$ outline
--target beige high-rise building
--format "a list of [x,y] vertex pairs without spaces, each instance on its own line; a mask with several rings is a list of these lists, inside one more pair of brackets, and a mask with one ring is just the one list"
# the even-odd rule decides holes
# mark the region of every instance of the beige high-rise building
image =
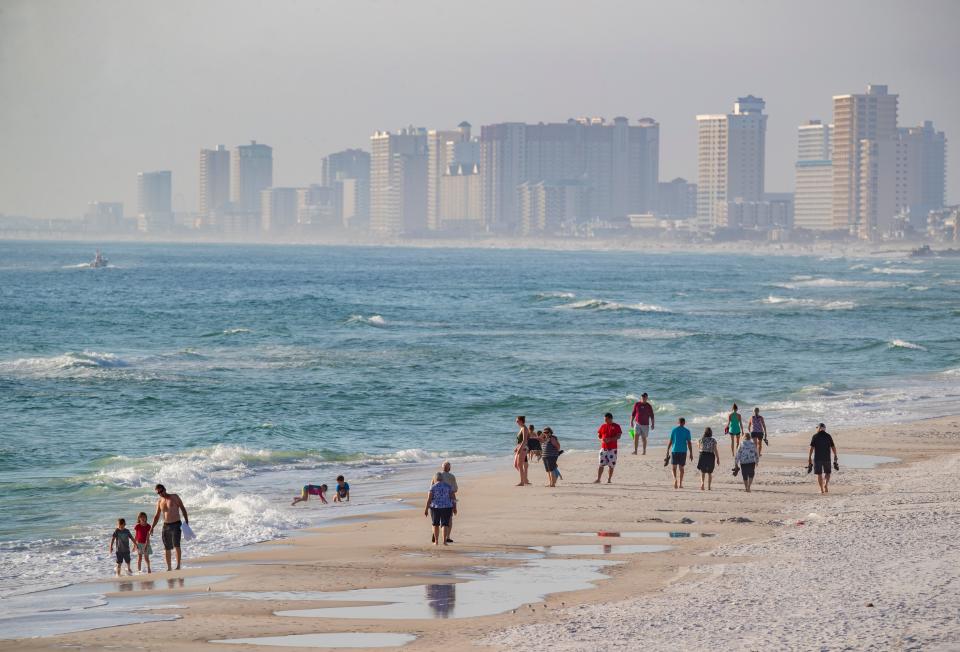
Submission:
[[824,124],[819,120],[811,120],[806,124],[798,127],[798,155],[795,167],[795,198],[794,227],[819,231],[828,231],[834,228],[832,204],[833,198],[833,172],[831,154],[831,138],[833,125]]
[[475,163],[472,165],[462,164],[451,164],[447,172],[440,180],[440,224],[442,228],[465,232],[478,231],[482,226],[481,195],[479,165]]
[[[861,176],[866,172],[880,173],[888,167],[876,158],[892,151],[890,147],[873,143],[894,139],[897,134],[898,95],[889,93],[886,85],[869,85],[865,94],[854,94],[834,96],[833,137],[832,147],[833,203],[832,209],[834,229],[845,230],[862,238],[874,237],[873,227],[863,222],[865,215],[875,215],[880,206],[874,200],[869,208],[863,206],[863,192],[877,184],[877,179],[864,181]],[[862,160],[866,150],[872,159],[868,164]]]
[[371,137],[370,196],[370,228],[373,233],[383,236],[395,236],[425,231],[427,224],[427,134],[425,129],[411,126],[396,133],[377,131]]
[[699,228],[709,229],[726,226],[726,207],[728,202],[738,200],[750,202],[763,201],[765,186],[765,138],[767,117],[763,112],[765,105],[764,99],[750,95],[738,98],[732,113],[698,115],[698,147],[697,220]]
[[264,189],[261,194],[260,226],[263,231],[277,234],[293,230],[298,222],[298,188],[286,187]]
[[482,126],[480,141],[482,203],[485,226],[494,231],[513,232],[523,229],[518,186],[530,182],[531,188],[541,181],[548,184],[582,183],[584,200],[576,206],[578,219],[615,219],[655,209],[659,166],[659,124],[651,118],[641,118],[632,126],[627,117],[617,116],[610,123],[601,117],[585,117],[561,123],[503,123]]
[[238,146],[233,151],[231,157],[231,182],[230,186],[231,200],[234,204],[233,209],[239,212],[260,214],[261,205],[261,192],[273,186],[273,170],[272,147],[251,141],[249,145]]
[[199,218],[203,224],[208,223],[211,213],[224,210],[230,202],[230,152],[221,144],[215,150],[201,149],[199,165]]
[[459,124],[456,130],[430,130],[427,135],[428,163],[427,176],[427,229],[436,231],[442,227],[442,177],[447,174],[451,165],[458,163],[472,163],[476,161],[460,161],[455,158],[457,153],[456,145],[460,143],[468,143],[471,139],[471,125],[465,121]]

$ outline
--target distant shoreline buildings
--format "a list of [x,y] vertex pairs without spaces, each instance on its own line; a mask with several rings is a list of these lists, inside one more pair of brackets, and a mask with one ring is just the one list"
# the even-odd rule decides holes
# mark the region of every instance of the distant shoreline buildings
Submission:
[[[798,127],[794,193],[769,193],[765,183],[767,117],[765,99],[750,94],[737,98],[728,114],[697,114],[697,183],[682,178],[659,180],[660,126],[654,118],[584,117],[556,123],[503,122],[481,126],[477,136],[467,120],[450,129],[409,126],[394,132],[377,130],[370,136],[370,150],[348,149],[320,158],[318,182],[301,187],[274,185],[273,147],[259,143],[199,150],[197,211],[173,211],[173,174],[168,170],[137,173],[137,213],[129,218],[120,202],[91,201],[81,220],[56,220],[56,232],[196,236],[201,239],[304,240],[332,235],[384,238],[478,237],[486,235],[566,237],[616,236],[659,237],[687,240],[891,239],[956,236],[956,210],[946,206],[946,136],[929,121],[911,128],[898,125],[899,96],[874,83],[864,93],[833,96],[833,121],[811,120]],[[29,219],[0,217],[0,234],[31,229]]]

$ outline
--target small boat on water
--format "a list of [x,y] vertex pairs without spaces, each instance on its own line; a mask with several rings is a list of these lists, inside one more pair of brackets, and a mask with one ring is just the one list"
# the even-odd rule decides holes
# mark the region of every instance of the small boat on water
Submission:
[[94,268],[100,268],[108,266],[109,261],[103,257],[100,249],[96,250],[95,258],[89,263],[89,267]]

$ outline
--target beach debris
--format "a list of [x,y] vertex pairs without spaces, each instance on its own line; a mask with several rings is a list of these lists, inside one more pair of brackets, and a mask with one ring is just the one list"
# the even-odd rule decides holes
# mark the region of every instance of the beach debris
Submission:
[[805,525],[805,521],[800,520],[796,522],[797,527],[798,526],[802,526]]
[[688,517],[683,517],[679,522],[679,523],[684,524],[694,524],[695,522],[694,520]]
[[720,522],[735,523],[753,523],[752,519],[746,517],[740,516],[736,516],[734,517],[730,517],[725,519],[721,519]]
[[767,525],[776,526],[781,526],[785,525],[785,521],[778,519],[774,519],[766,522]]
[[872,602],[867,602],[865,606],[867,607],[871,607],[871,608],[875,606]]

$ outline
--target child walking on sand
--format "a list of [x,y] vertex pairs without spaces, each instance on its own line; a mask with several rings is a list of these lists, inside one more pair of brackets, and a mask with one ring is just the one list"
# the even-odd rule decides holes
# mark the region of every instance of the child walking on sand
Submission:
[[130,532],[126,527],[126,523],[125,519],[121,518],[117,522],[117,526],[111,538],[109,550],[113,553],[116,544],[116,575],[121,577],[121,566],[124,561],[127,566],[127,573],[132,576],[130,543],[133,538]]
[[138,572],[142,572],[142,565],[145,560],[148,573],[152,573],[150,558],[152,551],[150,544],[151,527],[148,522],[148,518],[145,512],[138,513],[138,521],[135,527],[135,539],[138,555]]
[[711,428],[707,427],[704,432],[702,437],[699,441],[699,446],[700,452],[697,467],[701,474],[700,490],[704,490],[706,481],[706,490],[712,490],[712,475],[716,466],[719,462],[717,440],[713,437]]
[[346,482],[343,474],[336,477],[337,483],[335,490],[334,502],[349,502],[350,498],[350,488],[349,483]]
[[302,487],[302,491],[300,496],[295,496],[290,506],[293,506],[300,502],[307,502],[310,495],[318,496],[323,504],[327,504],[328,502],[325,497],[328,487],[326,484],[318,485],[309,484]]

